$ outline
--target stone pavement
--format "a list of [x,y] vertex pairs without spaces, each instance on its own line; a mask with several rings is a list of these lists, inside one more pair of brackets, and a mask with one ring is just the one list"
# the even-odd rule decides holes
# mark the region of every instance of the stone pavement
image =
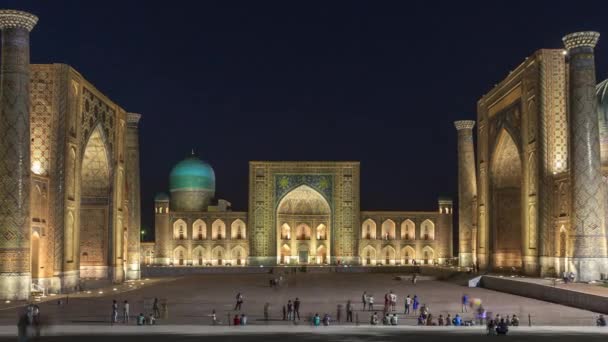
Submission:
[[[352,300],[360,323],[367,325],[371,312],[361,310],[361,295],[364,290],[374,295],[377,309],[381,314],[384,294],[392,289],[398,296],[398,310],[402,314],[404,297],[408,294],[419,296],[421,303],[429,305],[434,316],[460,313],[460,299],[463,293],[468,293],[471,298],[480,298],[488,311],[496,314],[507,315],[518,314],[522,325],[527,325],[529,314],[533,325],[580,326],[594,326],[597,315],[592,312],[480,288],[468,288],[451,283],[431,280],[420,281],[415,286],[408,281],[395,281],[396,274],[344,273],[300,273],[287,275],[285,285],[279,289],[269,288],[270,274],[222,274],[196,275],[170,279],[151,279],[147,285],[129,291],[97,294],[93,293],[79,297],[71,297],[68,304],[60,306],[53,301],[40,304],[43,319],[50,324],[79,324],[108,325],[111,312],[112,299],[116,299],[121,305],[126,298],[131,304],[131,324],[134,324],[134,317],[141,312],[147,315],[151,312],[150,304],[155,296],[168,302],[168,317],[159,320],[160,325],[182,324],[207,325],[211,323],[209,315],[214,308],[217,312],[219,320],[225,322],[236,313],[233,311],[236,292],[241,292],[244,296],[243,312],[247,314],[251,325],[264,325],[263,306],[268,301],[271,305],[271,325],[292,325],[282,320],[282,306],[290,299],[300,298],[302,319],[316,313],[329,313],[335,320],[337,305]],[[0,324],[11,325],[16,323],[18,308],[0,310]],[[416,325],[415,315],[400,315],[400,325]],[[464,319],[472,319],[473,313],[463,313]]]
[[[46,336],[78,335],[160,335],[250,335],[311,333],[321,335],[332,335],[336,334],[349,335],[374,334],[383,333],[412,334],[421,333],[440,334],[444,333],[470,335],[483,335],[486,331],[485,327],[438,327],[416,326],[376,326],[372,327],[368,325],[350,326],[327,326],[314,327],[307,325],[290,326],[282,325],[231,326],[171,325],[137,326],[122,326],[118,325],[112,326],[86,325],[57,325],[46,327],[41,333]],[[509,335],[564,334],[575,334],[580,335],[595,334],[608,335],[608,327],[575,327],[553,326],[536,326],[534,327],[510,327]],[[0,326],[0,337],[17,336],[17,330],[15,326]]]

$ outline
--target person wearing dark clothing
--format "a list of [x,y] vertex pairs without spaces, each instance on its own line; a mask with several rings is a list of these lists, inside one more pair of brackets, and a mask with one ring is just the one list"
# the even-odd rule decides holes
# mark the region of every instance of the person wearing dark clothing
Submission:
[[346,306],[346,311],[347,317],[346,321],[349,322],[353,323],[353,309],[352,304],[350,300],[348,300]]
[[156,318],[160,318],[160,312],[159,307],[158,298],[155,298],[153,304],[153,311],[154,315]]
[[293,320],[293,304],[290,299],[289,301],[288,299],[287,308],[287,320]]
[[293,320],[295,321],[297,315],[297,319],[300,320],[300,312],[299,314],[300,306],[301,302],[300,302],[299,298],[296,298],[294,302],[294,309]]
[[496,329],[497,334],[500,335],[506,335],[508,331],[508,327],[506,322],[504,318],[502,318]]
[[20,316],[17,324],[18,330],[18,338],[20,342],[28,341],[27,340],[27,332],[28,320],[27,313],[26,315],[25,313]]
[[243,297],[241,293],[237,293],[236,298],[236,302],[234,310],[236,311],[239,310],[240,312],[243,302]]

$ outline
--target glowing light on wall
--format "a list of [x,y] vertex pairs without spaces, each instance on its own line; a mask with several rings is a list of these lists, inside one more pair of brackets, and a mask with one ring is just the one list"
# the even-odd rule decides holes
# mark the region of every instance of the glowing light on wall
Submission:
[[32,162],[31,170],[32,172],[37,175],[42,175],[44,172],[44,170],[40,161],[36,160]]

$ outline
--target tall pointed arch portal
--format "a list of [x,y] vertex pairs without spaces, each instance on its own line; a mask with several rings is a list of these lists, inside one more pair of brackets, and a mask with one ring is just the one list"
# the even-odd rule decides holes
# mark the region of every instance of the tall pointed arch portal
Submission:
[[[306,185],[301,185],[288,192],[280,201],[276,210],[277,220],[276,234],[277,246],[277,263],[306,264],[329,264],[331,252],[331,209],[327,200],[316,190]],[[296,227],[295,234],[285,234],[285,227]],[[315,232],[311,231],[314,226]]]

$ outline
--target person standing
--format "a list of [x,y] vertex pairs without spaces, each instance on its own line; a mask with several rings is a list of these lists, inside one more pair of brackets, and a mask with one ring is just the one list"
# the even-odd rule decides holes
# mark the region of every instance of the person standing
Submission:
[[368,297],[366,291],[364,291],[362,295],[362,298],[363,310],[366,310],[367,305],[368,301]]
[[346,305],[347,317],[347,322],[353,322],[353,309],[352,305],[351,300],[348,300]]
[[368,304],[370,312],[371,311],[373,311],[374,299],[373,295],[370,295],[368,299]]
[[417,314],[418,308],[420,304],[419,299],[417,295],[414,295],[412,302],[413,313],[416,315]]
[[116,300],[113,300],[112,309],[111,323],[117,323],[118,319],[118,305]]
[[396,309],[397,296],[394,294],[392,290],[391,290],[389,295],[390,299],[391,311],[393,311],[393,313]]
[[291,321],[293,318],[293,304],[290,299],[289,301],[288,299],[287,308],[287,320]]
[[385,313],[389,311],[390,301],[390,295],[389,293],[385,293],[384,300],[384,308],[383,312]]
[[267,323],[269,321],[269,317],[270,303],[266,302],[264,306],[264,318]]
[[29,322],[27,312],[20,315],[18,321],[17,325],[18,329],[18,340],[21,342],[26,342],[28,339],[27,333],[27,329]]
[[405,299],[405,310],[404,314],[406,314],[406,315],[410,313],[410,307],[412,303],[412,300],[409,293]]
[[125,300],[123,304],[123,323],[127,324],[129,321],[129,304],[127,300]]
[[234,310],[236,311],[240,311],[242,307],[243,301],[243,296],[239,291],[236,296],[236,302]]
[[300,320],[300,312],[299,314],[300,306],[301,303],[298,297],[297,296],[294,302],[294,309],[293,320],[295,321],[297,315],[297,319]]
[[211,315],[211,321],[212,325],[217,325],[218,321],[217,323],[217,317],[215,309],[213,309]]
[[158,318],[160,317],[160,312],[159,307],[158,298],[155,298],[153,304],[153,312],[155,317]]
[[461,301],[462,305],[462,313],[468,312],[467,307],[469,301],[468,296],[467,294],[463,294]]

